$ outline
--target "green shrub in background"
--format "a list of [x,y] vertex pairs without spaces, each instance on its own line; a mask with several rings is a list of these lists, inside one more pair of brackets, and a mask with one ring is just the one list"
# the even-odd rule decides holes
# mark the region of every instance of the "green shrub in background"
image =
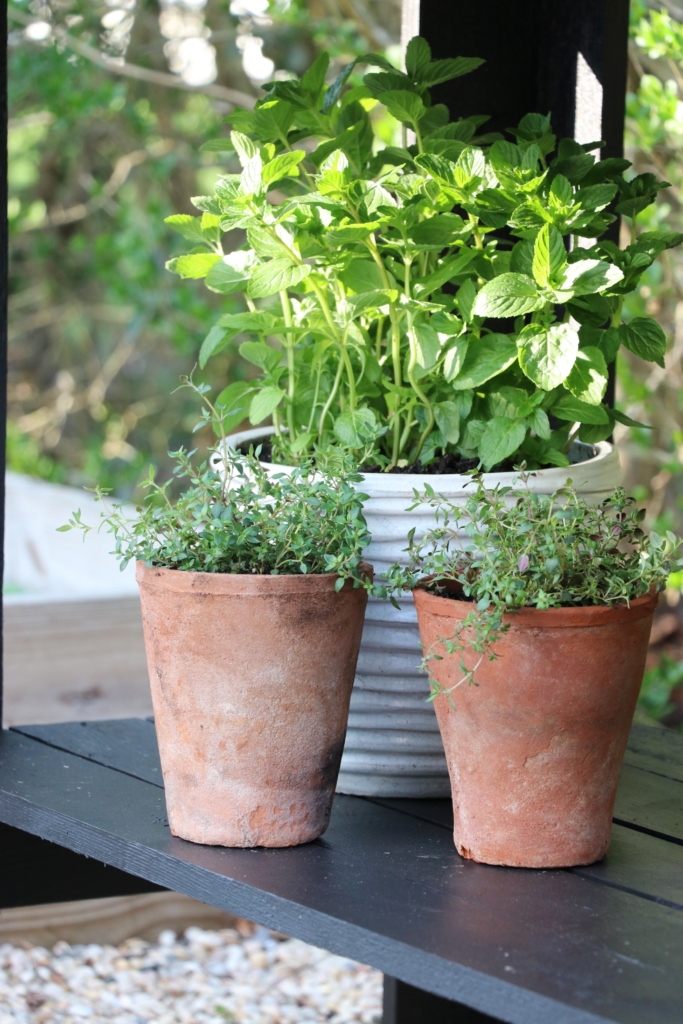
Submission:
[[[164,218],[177,210],[193,212],[186,197],[210,191],[221,170],[216,154],[198,152],[203,139],[216,133],[231,104],[214,96],[117,75],[51,39],[36,41],[24,36],[27,4],[11,3],[9,12],[10,190],[9,210],[11,235],[9,405],[12,438],[8,453],[10,465],[21,472],[48,473],[42,455],[52,459],[66,483],[111,486],[120,494],[130,494],[151,461],[165,478],[172,470],[167,452],[189,443],[196,415],[193,399],[175,390],[179,376],[192,370],[203,338],[227,300],[200,287],[177,289],[162,268],[175,239]],[[274,23],[265,31],[267,51],[281,71],[302,69],[322,47],[329,48],[342,66],[367,49],[373,33],[381,35],[376,45],[391,46],[398,23],[393,3],[384,3],[382,32],[373,20],[374,0],[362,4],[365,14],[358,21],[294,0],[288,7],[273,5]],[[219,84],[258,96],[244,74],[236,41],[239,22],[225,6],[210,5],[207,13],[219,68]],[[126,62],[169,76],[157,4],[137,4]],[[102,46],[100,18],[105,8],[76,0],[36,14],[90,47]],[[217,381],[245,379],[253,371],[234,351],[226,352],[209,368]],[[27,448],[37,448],[38,458],[26,459]]]

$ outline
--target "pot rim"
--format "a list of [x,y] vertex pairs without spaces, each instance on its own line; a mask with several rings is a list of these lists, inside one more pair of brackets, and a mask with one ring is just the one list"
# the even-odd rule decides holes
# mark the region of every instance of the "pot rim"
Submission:
[[[335,573],[313,574],[283,574],[279,575],[216,573],[171,569],[156,566],[148,567],[144,561],[136,560],[136,578],[139,585],[180,593],[188,593],[243,596],[309,592],[316,593],[332,591],[339,576]],[[358,569],[373,579],[373,566],[366,562],[361,562]],[[344,589],[350,588],[347,582]]]
[[[360,472],[364,483],[375,483],[373,491],[377,489],[377,482],[382,481],[390,492],[397,490],[406,489],[412,494],[415,487],[424,482],[431,483],[436,489],[472,488],[473,478],[467,474],[450,473],[437,475],[424,473],[405,474],[365,473]],[[553,480],[557,476],[557,487],[563,486],[567,478],[579,472],[596,467],[602,468],[602,464],[616,451],[615,446],[610,442],[603,441],[590,445],[584,442],[574,442],[593,449],[595,454],[589,458],[572,464],[566,467],[549,466],[527,472],[531,481]],[[236,448],[240,445],[250,442],[255,444],[259,441],[266,440],[275,433],[273,426],[266,426],[240,431],[228,436],[227,441],[230,447]],[[488,486],[520,484],[520,470],[509,470],[484,473]],[[295,467],[282,463],[264,463],[263,466],[279,470],[290,471]],[[580,482],[574,484],[579,489],[584,485]]]
[[[658,593],[641,596],[631,601],[630,605],[593,605],[555,608],[544,610],[527,607],[505,614],[504,620],[511,628],[544,629],[587,627],[598,626],[621,622],[633,622],[653,614],[658,602]],[[412,592],[418,615],[423,611],[442,618],[462,620],[475,607],[473,602],[444,597],[431,593],[419,584]]]

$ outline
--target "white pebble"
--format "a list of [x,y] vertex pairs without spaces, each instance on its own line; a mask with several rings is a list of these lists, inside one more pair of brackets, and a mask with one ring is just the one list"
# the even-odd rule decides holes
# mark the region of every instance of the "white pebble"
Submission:
[[132,938],[117,947],[95,944],[78,946],[60,942],[50,951],[40,947],[24,949],[5,943],[0,946],[0,1024],[148,1024],[269,1024],[377,1024],[381,1018],[382,976],[378,972],[295,939],[285,939],[259,926],[245,938],[235,930],[209,931],[192,926],[181,939],[170,928],[162,932],[155,944]]

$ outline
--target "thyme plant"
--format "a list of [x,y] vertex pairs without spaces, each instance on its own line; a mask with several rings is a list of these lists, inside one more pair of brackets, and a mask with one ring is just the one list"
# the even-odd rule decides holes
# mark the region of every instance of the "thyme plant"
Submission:
[[[290,463],[308,458],[314,447],[340,443],[358,451],[370,442],[374,461],[387,469],[432,461],[442,454],[477,460],[487,470],[510,461],[530,467],[568,465],[567,451],[576,436],[589,443],[608,438],[616,422],[632,424],[627,416],[604,402],[609,368],[622,345],[643,359],[663,365],[666,337],[649,316],[621,322],[624,299],[662,250],[680,244],[683,235],[665,231],[636,232],[636,218],[666,185],[647,172],[627,180],[628,160],[594,157],[601,144],[555,139],[549,115],[530,113],[506,137],[476,134],[487,118],[475,116],[451,122],[445,105],[431,103],[430,86],[475,70],[480,59],[433,60],[426,40],[416,36],[407,48],[405,73],[374,53],[359,58],[327,86],[328,56],[323,53],[299,81],[272,82],[254,110],[232,112],[230,139],[212,139],[204,147],[239,161],[242,171],[221,177],[213,194],[191,200],[202,216],[175,215],[168,220],[195,248],[167,263],[168,269],[226,295],[242,293],[245,311],[222,315],[201,345],[200,366],[239,337],[241,355],[260,370],[257,378],[231,383],[218,397],[227,430],[248,418],[255,425],[272,418],[275,456]],[[377,149],[368,111],[377,100],[403,125],[403,145]],[[631,220],[631,242],[623,251],[604,234],[620,214]],[[238,228],[247,238],[236,251],[224,253],[223,233]],[[374,66],[361,85],[348,85],[356,63]]]
[[[416,545],[411,532],[408,567],[394,565],[387,576],[389,589],[399,590],[425,586],[437,594],[472,602],[472,609],[449,637],[440,639],[425,655],[423,665],[429,673],[429,662],[443,658],[434,649],[442,645],[446,655],[459,657],[463,677],[455,686],[474,681],[474,674],[484,657],[495,658],[494,644],[510,627],[510,614],[521,608],[546,609],[564,607],[626,604],[648,593],[663,590],[672,568],[681,566],[680,542],[673,533],[645,535],[641,525],[646,513],[619,487],[601,505],[590,505],[568,485],[549,496],[505,487],[487,490],[479,478],[476,489],[461,507],[439,495],[427,484],[421,496],[416,490],[413,508],[424,502],[435,509],[435,527]],[[453,688],[442,688],[430,673],[431,699],[442,693],[450,697]],[[480,656],[474,667],[467,668],[463,656],[468,649]]]
[[[167,494],[172,481],[158,485],[152,469],[145,485],[149,498],[133,512],[123,503],[110,504],[105,490],[98,488],[95,493],[103,508],[99,525],[114,535],[114,553],[124,568],[132,560],[142,560],[149,566],[197,572],[256,574],[338,574],[336,589],[340,590],[347,578],[382,597],[386,590],[372,585],[360,568],[362,550],[370,540],[362,513],[363,496],[352,485],[361,478],[353,472],[348,454],[339,466],[322,473],[306,461],[289,473],[270,476],[264,472],[256,450],[244,455],[226,447],[221,452],[222,472],[216,473],[205,463],[195,469],[191,453],[181,450],[170,454],[176,460],[175,479],[186,479],[190,484],[175,503]],[[91,529],[78,510],[61,530],[81,529],[85,536]]]

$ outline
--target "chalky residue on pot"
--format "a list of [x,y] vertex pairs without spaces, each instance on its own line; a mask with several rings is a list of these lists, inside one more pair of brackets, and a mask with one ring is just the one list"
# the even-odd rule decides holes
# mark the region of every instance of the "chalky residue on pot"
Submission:
[[[593,863],[607,853],[618,779],[642,679],[656,598],[649,596],[632,601],[631,606],[563,608],[544,611],[525,609],[509,616],[510,630],[495,643],[496,660],[483,659],[475,674],[476,685],[463,684],[453,691],[454,709],[444,695],[433,701],[445,747],[452,787],[455,844],[462,856],[486,863],[511,866],[551,868]],[[473,609],[471,604],[417,590],[414,594],[423,645],[444,653],[438,640],[452,635],[454,627]],[[462,676],[457,655],[430,662],[430,670],[441,685],[451,688]],[[466,651],[465,664],[471,668],[480,657]]]
[[316,839],[327,827],[344,741],[367,594],[347,582],[339,595],[334,590],[336,575],[267,576],[193,573],[137,565],[150,680],[171,831],[182,838],[203,844],[234,846],[289,846]]

